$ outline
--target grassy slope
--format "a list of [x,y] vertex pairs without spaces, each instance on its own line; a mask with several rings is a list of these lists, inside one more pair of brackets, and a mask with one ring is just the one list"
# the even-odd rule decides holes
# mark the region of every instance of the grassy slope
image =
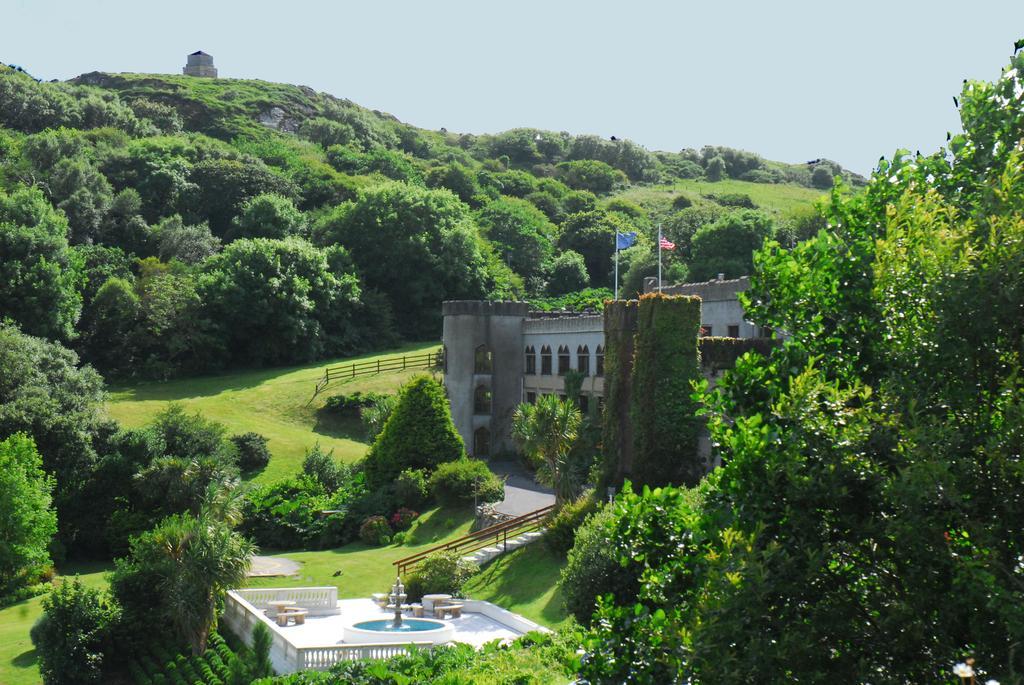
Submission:
[[[391,562],[466,534],[472,524],[473,516],[470,510],[434,509],[423,513],[407,534],[407,541],[400,545],[372,547],[358,541],[336,549],[317,551],[300,551],[264,552],[272,556],[281,556],[301,563],[302,567],[297,575],[292,577],[250,579],[248,586],[256,587],[337,586],[341,598],[368,597],[371,593],[387,591],[394,579],[395,570]],[[333,574],[340,570],[339,577]]]
[[[265,482],[288,477],[299,469],[306,450],[318,442],[326,449],[333,449],[336,457],[349,462],[362,457],[366,449],[361,425],[355,421],[343,421],[324,416],[319,410],[328,395],[359,391],[394,392],[407,379],[419,371],[397,372],[333,382],[318,398],[307,405],[325,366],[349,363],[352,358],[283,369],[266,369],[162,382],[152,382],[112,389],[107,407],[110,416],[128,427],[142,426],[171,401],[181,401],[187,408],[224,424],[233,433],[255,431],[268,437],[272,458],[270,464],[255,480]],[[433,351],[437,344],[416,344],[390,353],[353,358],[359,360],[391,357]]]
[[703,180],[681,180],[671,185],[643,186],[633,186],[614,195],[648,207],[667,205],[679,194],[685,194],[695,200],[706,194],[742,193],[750,196],[758,207],[767,211],[787,214],[797,208],[810,205],[823,195],[822,191],[791,184],[763,184],[729,179],[713,183]]
[[548,627],[556,628],[566,623],[568,618],[560,589],[557,585],[561,569],[565,564],[565,559],[547,550],[543,543],[535,543],[498,557],[483,568],[481,573],[470,581],[466,588],[466,596],[492,602]]
[[[406,544],[372,548],[359,541],[334,550],[316,551],[272,552],[270,556],[283,556],[303,564],[295,577],[252,579],[248,585],[255,587],[338,586],[340,598],[366,597],[375,592],[385,592],[394,580],[395,569],[391,562],[466,534],[472,522],[472,514],[468,511],[434,509],[424,514],[410,531]],[[564,560],[550,554],[542,545],[536,544],[500,557],[484,568],[481,574],[473,579],[467,588],[468,596],[493,602],[549,627],[556,627],[564,623],[567,616],[556,585]]]
[[[0,682],[4,685],[34,685],[41,682],[36,655],[29,636],[30,629],[42,612],[41,604],[42,595],[0,610]],[[109,569],[109,565],[92,565],[76,565],[62,570],[65,575],[80,574],[81,582],[90,587],[105,588],[107,584],[104,575]]]

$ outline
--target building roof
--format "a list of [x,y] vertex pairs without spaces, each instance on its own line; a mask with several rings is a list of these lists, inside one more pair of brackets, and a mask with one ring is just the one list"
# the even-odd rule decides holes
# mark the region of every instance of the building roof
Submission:
[[687,283],[663,287],[662,292],[666,294],[677,295],[698,296],[707,301],[736,300],[736,293],[749,289],[750,282],[748,275],[734,279],[713,279],[705,282]]
[[190,54],[190,56],[195,56],[199,55],[212,56],[200,50]]

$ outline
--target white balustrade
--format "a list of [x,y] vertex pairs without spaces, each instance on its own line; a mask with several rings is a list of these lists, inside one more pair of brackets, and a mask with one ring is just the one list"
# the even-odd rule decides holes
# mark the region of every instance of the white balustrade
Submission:
[[324,587],[280,588],[257,588],[234,590],[239,596],[257,609],[264,610],[269,607],[269,602],[276,601],[292,601],[298,606],[308,610],[311,616],[339,613],[337,602],[338,587],[330,586]]
[[430,650],[433,645],[429,642],[417,642],[405,644],[379,644],[339,645],[298,649],[298,663],[301,669],[325,670],[342,661],[387,658],[407,653],[413,648]]

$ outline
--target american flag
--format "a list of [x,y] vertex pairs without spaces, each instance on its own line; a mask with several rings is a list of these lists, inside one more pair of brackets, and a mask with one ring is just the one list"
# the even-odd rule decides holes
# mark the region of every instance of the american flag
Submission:
[[665,238],[660,236],[659,242],[660,248],[664,250],[675,250],[676,245]]

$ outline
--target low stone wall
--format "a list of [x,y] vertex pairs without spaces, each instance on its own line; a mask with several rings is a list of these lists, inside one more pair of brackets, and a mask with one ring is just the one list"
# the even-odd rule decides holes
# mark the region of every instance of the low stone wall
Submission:
[[461,599],[457,601],[463,605],[463,613],[478,613],[520,632],[524,633],[534,631],[545,633],[553,632],[545,627],[487,601],[468,599]]

